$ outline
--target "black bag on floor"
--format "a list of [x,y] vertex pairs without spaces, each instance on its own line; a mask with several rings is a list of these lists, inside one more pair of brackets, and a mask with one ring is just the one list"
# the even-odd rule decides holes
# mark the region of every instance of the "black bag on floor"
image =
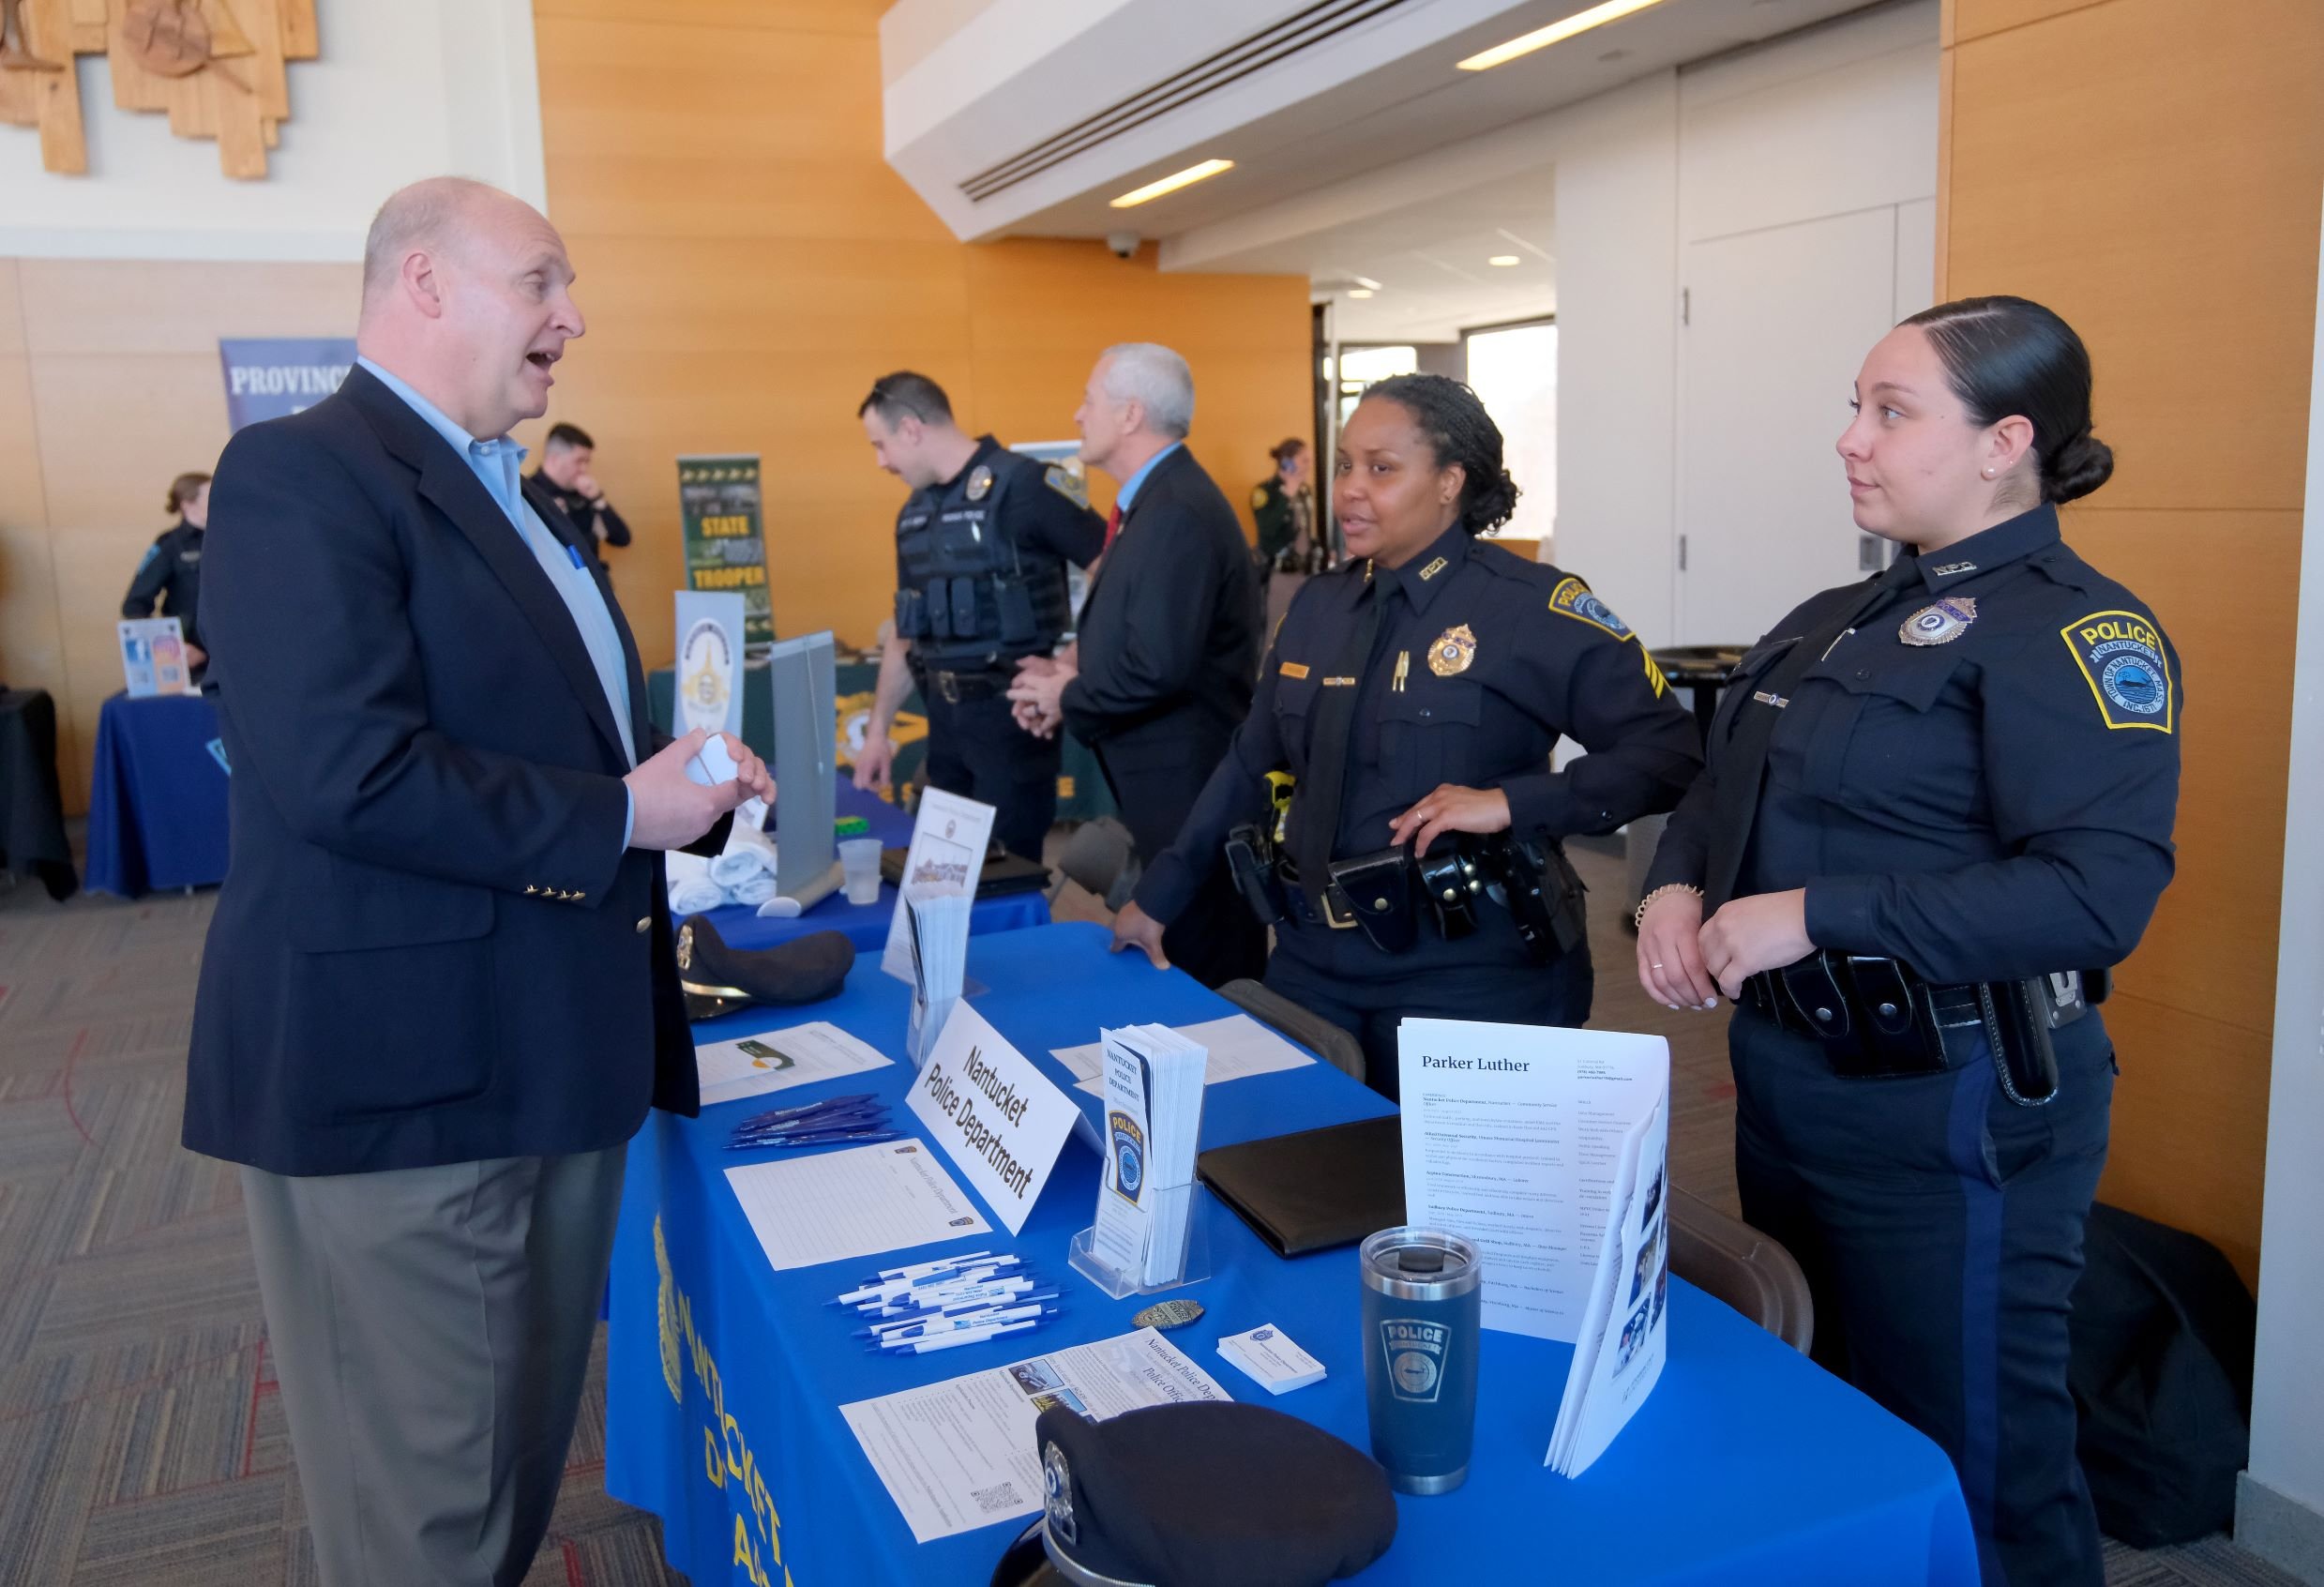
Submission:
[[2069,1383],[2080,1417],[2078,1451],[2104,1533],[2140,1549],[2196,1540],[2228,1528],[2233,1519],[2237,1474],[2246,1465],[2256,1307],[2226,1255],[2202,1238],[2101,1203],[2092,1209],[2086,1240],[2086,1265],[2073,1295]]

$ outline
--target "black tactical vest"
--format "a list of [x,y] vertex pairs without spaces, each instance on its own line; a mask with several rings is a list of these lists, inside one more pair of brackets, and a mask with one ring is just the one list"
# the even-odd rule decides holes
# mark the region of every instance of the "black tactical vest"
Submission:
[[902,577],[896,599],[897,634],[913,642],[915,664],[956,672],[1002,667],[1022,657],[1053,650],[1070,617],[1064,563],[1050,552],[1021,554],[1008,511],[1009,501],[1046,488],[1039,462],[988,444],[955,480],[913,492],[899,514],[897,528]]

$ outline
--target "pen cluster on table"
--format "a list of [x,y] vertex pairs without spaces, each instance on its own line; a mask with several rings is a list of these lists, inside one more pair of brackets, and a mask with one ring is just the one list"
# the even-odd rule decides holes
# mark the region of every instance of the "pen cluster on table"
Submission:
[[752,1116],[736,1126],[726,1149],[731,1151],[882,1142],[900,1139],[903,1133],[891,1127],[889,1105],[870,1094],[858,1094],[778,1109]]
[[1039,1278],[1014,1255],[979,1252],[883,1271],[831,1303],[851,1309],[869,1324],[853,1332],[872,1353],[895,1355],[916,1354],[1031,1331],[1060,1314],[1058,1288]]

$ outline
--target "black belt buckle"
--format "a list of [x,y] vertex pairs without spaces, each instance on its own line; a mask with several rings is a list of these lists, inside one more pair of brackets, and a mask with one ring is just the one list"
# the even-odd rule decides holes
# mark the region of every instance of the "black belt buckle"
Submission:
[[1450,844],[1414,862],[1423,894],[1443,936],[1450,941],[1468,937],[1478,929],[1477,900],[1486,884],[1474,858]]
[[[1409,951],[1418,941],[1418,925],[1412,899],[1412,869],[1407,850],[1393,848],[1329,865],[1333,887],[1325,890],[1327,912],[1332,911],[1336,902],[1331,896],[1334,889],[1344,895],[1355,925],[1360,925],[1374,945],[1391,955]],[[1342,923],[1336,917],[1331,922],[1336,929]]]
[[947,703],[957,705],[961,702],[958,688],[958,674],[948,671],[939,671],[932,673],[938,696]]

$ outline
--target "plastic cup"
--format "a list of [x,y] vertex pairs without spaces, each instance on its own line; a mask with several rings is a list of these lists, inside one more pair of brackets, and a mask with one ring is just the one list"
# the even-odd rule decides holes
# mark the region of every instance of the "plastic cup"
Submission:
[[1367,1407],[1372,1450],[1395,1489],[1425,1496],[1451,1491],[1466,1480],[1472,1447],[1481,1309],[1479,1256],[1472,1243],[1456,1233],[1397,1227],[1370,1235],[1361,1246],[1362,1302]]
[[839,840],[838,850],[843,869],[845,896],[852,905],[876,904],[880,894],[883,842],[875,837]]

